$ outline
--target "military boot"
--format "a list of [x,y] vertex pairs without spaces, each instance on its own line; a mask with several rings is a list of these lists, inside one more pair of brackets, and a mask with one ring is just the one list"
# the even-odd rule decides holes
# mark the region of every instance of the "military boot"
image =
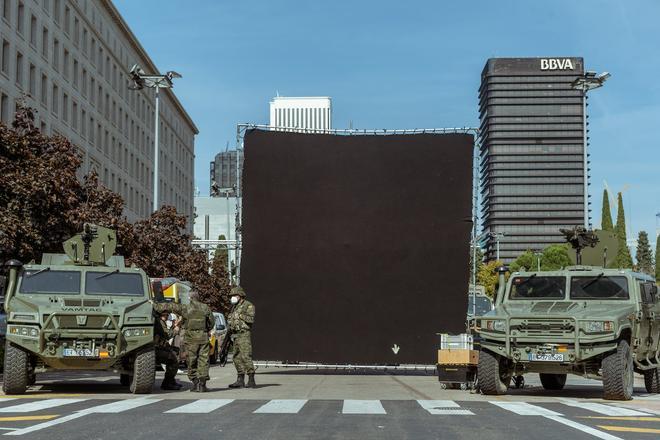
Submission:
[[244,376],[243,374],[239,374],[237,378],[236,382],[233,383],[229,385],[229,388],[241,388],[245,387]]
[[199,392],[199,379],[195,378],[192,382],[192,387],[190,390],[190,392]]
[[209,392],[209,390],[206,386],[206,379],[200,379],[198,387],[198,392]]
[[163,390],[180,390],[182,386],[172,379],[164,379],[160,387]]
[[249,375],[248,373],[248,380],[247,387],[250,388],[257,388],[257,386],[255,382],[255,377],[254,379],[255,374],[254,373],[250,373]]

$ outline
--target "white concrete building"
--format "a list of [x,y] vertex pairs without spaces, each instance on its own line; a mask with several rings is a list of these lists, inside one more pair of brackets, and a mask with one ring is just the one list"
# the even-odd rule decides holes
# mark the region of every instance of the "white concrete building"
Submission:
[[270,126],[286,128],[292,131],[317,130],[327,130],[332,129],[332,106],[330,97],[278,97],[272,99],[270,103]]

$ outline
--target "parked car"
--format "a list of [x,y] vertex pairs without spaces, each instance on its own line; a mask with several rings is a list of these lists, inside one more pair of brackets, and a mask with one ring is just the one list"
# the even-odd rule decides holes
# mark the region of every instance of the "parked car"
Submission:
[[215,328],[210,340],[211,345],[210,358],[210,363],[213,364],[217,363],[219,356],[219,351],[228,332],[226,319],[223,314],[219,312],[214,312],[215,322]]

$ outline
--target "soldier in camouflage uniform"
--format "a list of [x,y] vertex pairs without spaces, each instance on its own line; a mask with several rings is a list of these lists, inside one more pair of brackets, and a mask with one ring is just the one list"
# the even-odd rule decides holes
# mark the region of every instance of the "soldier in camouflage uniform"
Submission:
[[169,341],[178,331],[178,327],[167,328],[168,312],[162,312],[154,325],[154,337],[156,361],[157,364],[165,364],[166,368],[165,375],[161,385],[161,389],[166,390],[179,390],[182,386],[176,382],[175,377],[178,370],[178,360],[177,356],[169,342]]
[[236,369],[238,377],[235,383],[229,385],[230,388],[241,388],[246,386],[244,380],[244,374],[248,375],[248,380],[247,387],[256,388],[255,378],[254,380],[255,368],[252,359],[251,329],[254,322],[255,314],[255,306],[250,302],[245,299],[246,295],[245,291],[239,286],[232,288],[230,295],[230,299],[233,307],[229,315],[229,326],[231,333],[233,348],[233,362]]
[[158,312],[169,311],[182,317],[183,339],[187,355],[186,360],[188,367],[188,376],[193,383],[192,392],[207,392],[206,382],[208,378],[210,345],[209,338],[209,333],[215,326],[215,319],[209,307],[199,301],[196,292],[190,291],[190,304],[160,303],[154,303],[153,308]]

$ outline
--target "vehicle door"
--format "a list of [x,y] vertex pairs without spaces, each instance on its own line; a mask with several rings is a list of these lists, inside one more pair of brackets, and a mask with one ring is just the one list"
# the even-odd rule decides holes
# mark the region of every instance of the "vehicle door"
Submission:
[[652,283],[647,282],[642,280],[638,280],[637,285],[639,290],[641,318],[639,336],[641,349],[639,354],[643,357],[654,352],[657,345],[657,337],[654,337],[656,332],[655,325],[656,312],[655,310],[656,302],[652,290]]

